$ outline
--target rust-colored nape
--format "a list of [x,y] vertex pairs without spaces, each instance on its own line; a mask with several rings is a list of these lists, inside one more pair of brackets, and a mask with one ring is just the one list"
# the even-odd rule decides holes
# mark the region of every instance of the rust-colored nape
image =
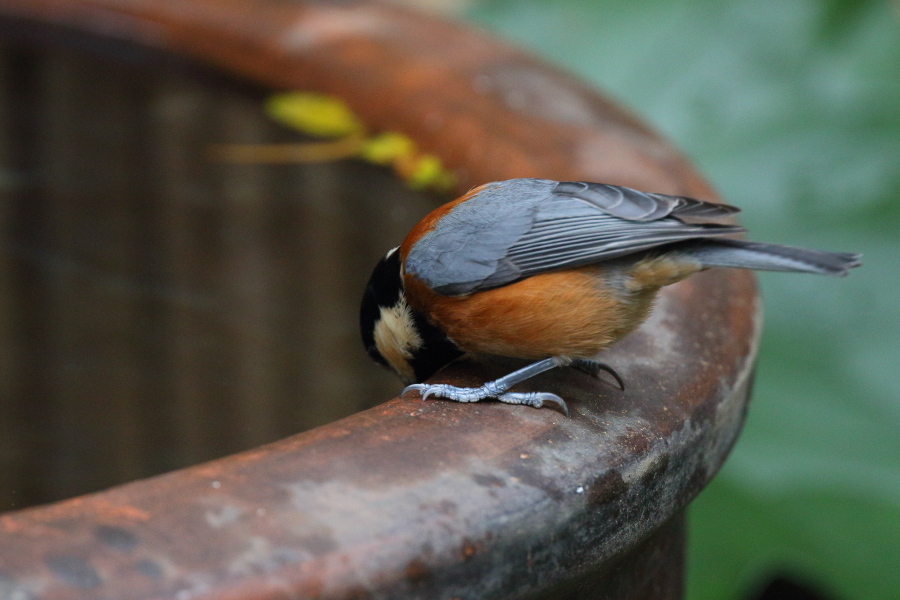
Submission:
[[463,203],[479,193],[487,184],[483,184],[472,189],[463,195],[435,209],[429,213],[411,229],[404,239],[400,247],[400,253],[401,261],[405,261],[412,246],[424,235],[433,229],[438,222],[458,205]]

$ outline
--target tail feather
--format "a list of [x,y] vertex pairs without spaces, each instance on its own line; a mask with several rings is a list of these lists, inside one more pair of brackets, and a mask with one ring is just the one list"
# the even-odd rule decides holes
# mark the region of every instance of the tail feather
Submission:
[[732,267],[759,270],[811,273],[845,277],[850,269],[860,265],[861,254],[833,252],[731,239],[709,239],[685,245],[683,251],[691,258],[698,261],[706,267]]

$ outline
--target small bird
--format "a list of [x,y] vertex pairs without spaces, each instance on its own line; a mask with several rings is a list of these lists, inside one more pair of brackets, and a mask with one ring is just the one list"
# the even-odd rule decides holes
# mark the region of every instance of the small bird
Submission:
[[[596,354],[634,330],[648,315],[659,289],[712,266],[844,276],[860,263],[860,254],[830,252],[746,241],[728,236],[746,231],[738,225],[712,222],[739,212],[735,207],[684,197],[645,192],[613,185],[533,179],[516,179],[485,184],[432,211],[411,230],[401,245],[389,251],[376,265],[364,293],[360,313],[362,340],[370,357],[391,369],[408,385],[401,394],[416,389],[423,399],[432,396],[460,402],[476,402],[486,398],[538,408],[549,402],[568,414],[565,400],[550,392],[510,392],[512,386],[549,369],[571,365],[597,377],[602,370],[612,375],[624,391],[623,380],[610,365],[593,360]],[[536,362],[475,389],[437,383],[421,383],[461,356],[519,358]]]

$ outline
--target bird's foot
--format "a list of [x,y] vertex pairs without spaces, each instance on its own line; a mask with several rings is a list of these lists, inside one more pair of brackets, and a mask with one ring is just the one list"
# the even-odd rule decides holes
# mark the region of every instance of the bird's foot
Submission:
[[619,387],[623,392],[626,388],[622,378],[613,367],[605,363],[586,359],[576,359],[572,361],[571,366],[586,373],[592,377],[599,378],[601,372],[605,372],[609,374],[615,379]]
[[556,394],[540,392],[507,392],[505,387],[497,385],[495,381],[491,381],[477,388],[468,388],[458,387],[447,384],[415,384],[408,386],[401,392],[401,396],[410,391],[418,391],[423,401],[432,396],[463,403],[477,402],[486,398],[494,398],[502,402],[510,404],[517,404],[540,408],[547,403],[555,404],[565,415],[569,415],[568,409],[564,400]]
[[508,392],[496,397],[500,402],[530,406],[534,408],[542,408],[547,403],[554,404],[567,418],[569,415],[569,410],[564,400],[559,396],[555,394],[547,392],[524,392],[522,393]]

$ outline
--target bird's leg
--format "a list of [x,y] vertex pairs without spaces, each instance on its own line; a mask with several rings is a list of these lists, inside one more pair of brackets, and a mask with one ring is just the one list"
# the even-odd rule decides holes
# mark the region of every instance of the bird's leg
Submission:
[[601,372],[607,372],[615,379],[622,391],[626,390],[625,389],[624,381],[614,368],[607,364],[602,362],[585,359],[574,359],[571,364],[572,367],[582,371],[598,379]]
[[520,404],[540,408],[547,402],[555,403],[568,417],[568,410],[563,398],[551,393],[531,392],[519,393],[507,392],[511,387],[534,376],[551,369],[569,364],[571,359],[560,357],[552,357],[533,363],[496,380],[488,382],[477,388],[466,388],[458,387],[447,384],[415,384],[408,386],[401,392],[401,396],[409,391],[414,390],[419,392],[423,400],[431,396],[439,397],[459,402],[477,402],[485,398],[495,398],[503,403]]

